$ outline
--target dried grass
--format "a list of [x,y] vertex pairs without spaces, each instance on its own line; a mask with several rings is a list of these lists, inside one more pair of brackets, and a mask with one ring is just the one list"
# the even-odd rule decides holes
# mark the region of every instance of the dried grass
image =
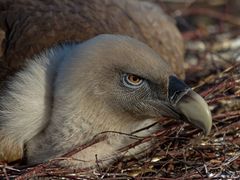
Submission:
[[[213,178],[220,179],[225,178],[236,179],[240,178],[240,62],[240,44],[240,32],[236,32],[235,28],[240,26],[236,23],[236,18],[232,19],[230,15],[227,19],[231,25],[223,24],[228,26],[228,31],[223,33],[218,31],[202,36],[198,36],[199,30],[191,31],[190,37],[188,32],[183,34],[186,39],[187,50],[186,59],[187,83],[191,85],[199,93],[205,98],[209,105],[213,116],[213,128],[209,137],[203,137],[201,131],[188,125],[172,120],[162,119],[161,121],[164,127],[150,137],[139,138],[137,142],[122,149],[121,151],[125,152],[138,144],[155,139],[156,143],[151,147],[142,152],[143,157],[139,159],[132,157],[124,157],[120,159],[115,163],[107,168],[101,169],[101,160],[96,160],[99,167],[97,171],[93,171],[88,169],[70,169],[57,167],[55,163],[61,159],[56,159],[49,162],[32,167],[20,169],[15,169],[6,165],[0,166],[0,178],[10,179],[15,178],[19,180],[36,176],[47,177],[51,177],[51,179],[85,179],[132,179],[136,178],[141,179],[202,179]],[[91,142],[65,155],[62,159],[70,158],[70,155],[97,142],[103,140],[96,138]],[[217,12],[217,18],[219,18],[222,26],[225,19],[220,17],[225,15]],[[215,29],[219,28],[220,24],[214,24]],[[205,12],[202,8],[198,13]],[[235,24],[231,24],[234,19]]]

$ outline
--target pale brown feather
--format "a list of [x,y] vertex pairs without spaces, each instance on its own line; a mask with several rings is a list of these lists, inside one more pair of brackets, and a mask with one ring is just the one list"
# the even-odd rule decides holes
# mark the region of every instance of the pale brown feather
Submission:
[[184,77],[183,62],[183,43],[180,34],[169,18],[162,11],[157,5],[146,2],[133,0],[106,0],[102,1],[96,0],[72,0],[68,1],[50,0],[39,1],[25,0],[6,0],[0,2],[0,28],[5,32],[5,38],[0,38],[2,45],[2,59],[6,64],[8,71],[1,75],[2,79],[10,72],[17,69],[23,65],[26,58],[30,58],[34,55],[39,53],[43,50],[53,46],[59,43],[70,42],[83,41],[102,33],[115,34],[125,34],[136,38],[146,43],[155,50],[167,61],[171,64],[175,72],[182,77]]

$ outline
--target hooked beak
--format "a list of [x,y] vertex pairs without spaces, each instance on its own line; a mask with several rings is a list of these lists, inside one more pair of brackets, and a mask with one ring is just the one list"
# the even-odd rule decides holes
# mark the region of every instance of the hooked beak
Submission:
[[174,76],[170,76],[169,78],[168,93],[168,99],[172,108],[178,113],[181,118],[182,116],[184,121],[185,120],[191,124],[203,130],[205,135],[207,135],[210,133],[212,125],[212,119],[210,111],[208,106],[204,99],[198,94],[195,92],[182,81],[177,78]]

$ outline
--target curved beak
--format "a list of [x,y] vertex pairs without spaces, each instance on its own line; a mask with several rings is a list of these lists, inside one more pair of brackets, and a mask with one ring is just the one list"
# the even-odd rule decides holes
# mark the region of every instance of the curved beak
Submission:
[[170,103],[170,104],[177,113],[184,118],[181,120],[184,120],[193,125],[203,130],[205,135],[207,135],[210,133],[212,125],[212,118],[211,113],[207,104],[203,98],[198,94],[195,92],[182,81],[177,78],[174,76],[170,76],[169,78],[168,91],[168,99]]

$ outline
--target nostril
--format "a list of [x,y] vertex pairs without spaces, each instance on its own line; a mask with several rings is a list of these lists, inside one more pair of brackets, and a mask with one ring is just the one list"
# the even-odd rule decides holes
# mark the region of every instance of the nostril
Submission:
[[183,81],[179,79],[175,76],[171,75],[170,77],[169,75],[168,91],[168,99],[172,104],[173,102],[173,104],[177,102],[180,97],[181,99],[182,94],[184,91],[185,93],[187,89],[192,89],[187,85],[183,82]]

